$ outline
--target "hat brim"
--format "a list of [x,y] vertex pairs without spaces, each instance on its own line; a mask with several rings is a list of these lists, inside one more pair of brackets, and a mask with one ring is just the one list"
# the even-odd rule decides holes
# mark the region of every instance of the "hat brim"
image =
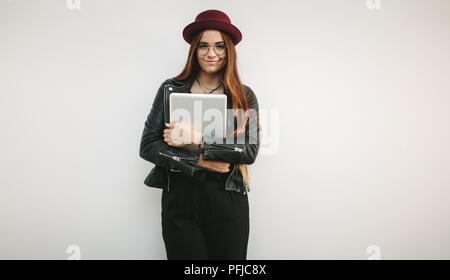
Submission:
[[212,20],[206,20],[204,21],[197,21],[190,24],[185,27],[182,33],[184,39],[187,43],[191,44],[192,39],[196,33],[202,30],[207,29],[216,29],[225,32],[230,35],[233,41],[234,45],[237,45],[242,39],[242,35],[239,29],[230,23],[226,23],[222,21]]

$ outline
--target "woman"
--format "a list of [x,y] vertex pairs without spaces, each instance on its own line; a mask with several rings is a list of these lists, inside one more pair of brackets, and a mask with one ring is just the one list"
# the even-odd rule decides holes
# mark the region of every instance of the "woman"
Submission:
[[[140,147],[140,156],[156,165],[144,181],[146,185],[163,189],[162,198],[162,232],[168,259],[229,259],[246,260],[249,231],[249,208],[247,194],[249,187],[247,166],[255,161],[259,148],[259,110],[256,96],[249,87],[241,84],[237,71],[235,46],[241,41],[242,35],[226,14],[218,10],[208,10],[199,14],[194,21],[183,29],[184,40],[191,45],[186,66],[180,75],[162,83],[155,98],[152,108],[145,124]],[[227,122],[227,128],[230,133],[224,139],[213,138],[182,125],[176,125],[167,121],[167,106],[168,96],[174,92],[188,93],[227,94],[228,109],[233,109],[232,120]]]

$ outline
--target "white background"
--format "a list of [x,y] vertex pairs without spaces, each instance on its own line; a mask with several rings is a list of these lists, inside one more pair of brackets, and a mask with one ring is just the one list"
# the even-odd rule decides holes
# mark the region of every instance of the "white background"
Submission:
[[[146,187],[142,181],[154,165],[139,158],[139,145],[144,123],[158,88],[163,81],[180,73],[186,62],[189,45],[182,39],[181,32],[204,9],[220,9],[227,13],[244,36],[237,48],[240,77],[257,95],[261,112],[278,112],[279,120],[266,113],[263,144],[256,161],[251,167],[249,259],[366,259],[376,256],[386,259],[450,259],[450,188],[450,54],[450,2],[446,0],[381,0],[381,9],[368,9],[366,0],[272,1],[207,1],[81,0],[81,9],[67,9],[66,0],[0,0],[0,259],[68,259],[68,245],[79,245],[82,259],[166,259],[161,232],[161,190]],[[379,253],[367,253],[366,248],[376,245]]]

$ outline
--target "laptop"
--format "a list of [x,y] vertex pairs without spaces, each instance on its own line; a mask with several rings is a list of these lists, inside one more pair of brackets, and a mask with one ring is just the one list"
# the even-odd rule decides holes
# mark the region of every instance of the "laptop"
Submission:
[[227,106],[227,94],[209,94],[187,93],[171,93],[169,100],[169,122],[182,123],[189,126],[198,131],[200,131],[205,135],[221,138],[226,136]]

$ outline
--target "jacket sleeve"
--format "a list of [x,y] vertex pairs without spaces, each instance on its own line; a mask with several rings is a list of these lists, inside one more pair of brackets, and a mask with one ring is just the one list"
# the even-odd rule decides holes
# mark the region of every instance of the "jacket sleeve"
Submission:
[[202,151],[204,160],[222,161],[237,164],[253,164],[256,159],[260,145],[260,136],[259,107],[256,96],[250,87],[246,86],[247,91],[248,109],[248,118],[245,131],[245,139],[239,137],[229,138],[224,137],[219,139],[206,136],[204,136],[204,147]]
[[167,168],[178,170],[191,176],[198,170],[197,163],[199,158],[200,152],[187,151],[179,148],[170,146],[164,141],[163,134],[163,130],[165,129],[164,118],[164,104],[163,100],[164,92],[164,88],[170,79],[163,82],[158,90],[151,109],[145,122],[140,145],[140,157],[158,166],[169,167]]

